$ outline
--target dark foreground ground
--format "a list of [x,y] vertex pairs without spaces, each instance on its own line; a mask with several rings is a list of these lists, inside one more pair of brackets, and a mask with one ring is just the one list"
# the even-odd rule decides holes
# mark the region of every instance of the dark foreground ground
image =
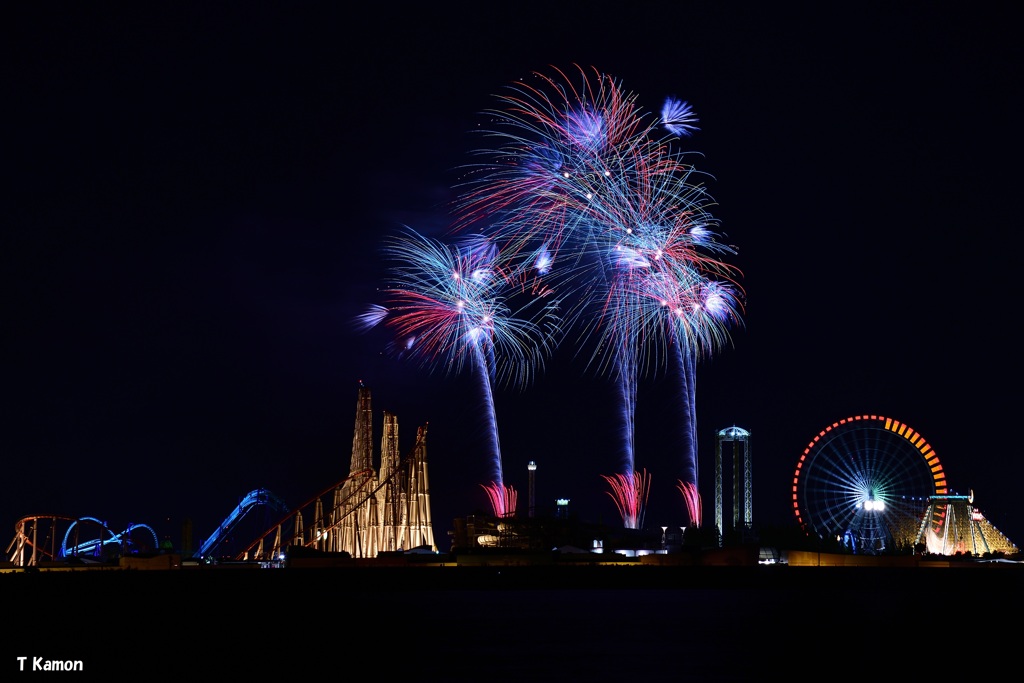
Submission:
[[18,657],[82,661],[87,672],[117,680],[129,678],[242,680],[284,676],[284,680],[601,681],[670,677],[674,680],[742,681],[783,678],[853,680],[850,675],[881,677],[969,674],[1015,678],[1024,662],[1016,642],[1024,596],[1024,565],[973,565],[948,568],[748,567],[402,567],[253,570],[222,568],[161,571],[91,571],[0,574],[6,636],[0,646],[2,680],[34,673],[18,671]]

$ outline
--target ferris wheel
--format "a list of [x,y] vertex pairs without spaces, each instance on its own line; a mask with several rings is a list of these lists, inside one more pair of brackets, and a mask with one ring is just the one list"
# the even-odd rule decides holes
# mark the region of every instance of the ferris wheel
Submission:
[[840,420],[828,426],[812,439],[800,457],[795,470],[792,491],[793,507],[797,520],[807,533],[823,539],[835,539],[853,552],[876,553],[901,543],[913,544],[921,534],[931,497],[947,494],[946,477],[937,455],[921,435],[905,424],[893,419],[876,415],[860,415]]

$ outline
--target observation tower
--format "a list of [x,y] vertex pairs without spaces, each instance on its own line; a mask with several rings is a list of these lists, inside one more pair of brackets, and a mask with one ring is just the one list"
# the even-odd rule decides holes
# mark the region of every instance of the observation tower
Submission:
[[[737,426],[733,426],[719,431],[716,436],[715,475],[715,523],[721,538],[727,531],[734,530],[746,533],[752,529],[752,480],[750,432]],[[731,490],[731,504],[732,510],[731,527],[725,528],[724,523],[725,492],[727,484]],[[731,466],[726,472],[723,464],[727,460]]]

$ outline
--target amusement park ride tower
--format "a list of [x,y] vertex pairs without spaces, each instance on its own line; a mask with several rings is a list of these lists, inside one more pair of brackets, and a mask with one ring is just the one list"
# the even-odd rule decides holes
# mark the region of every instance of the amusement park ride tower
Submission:
[[[728,531],[749,532],[752,528],[752,478],[750,436],[749,431],[733,426],[717,432],[715,463],[715,524],[721,537]],[[726,477],[731,485],[732,520],[728,530],[724,525],[724,510]],[[727,458],[730,464],[729,471],[724,471],[723,462]]]

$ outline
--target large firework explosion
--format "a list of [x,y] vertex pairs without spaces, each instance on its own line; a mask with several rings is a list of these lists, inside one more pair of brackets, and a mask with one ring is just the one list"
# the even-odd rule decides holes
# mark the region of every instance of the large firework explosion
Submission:
[[427,365],[457,371],[471,365],[485,388],[491,425],[494,478],[486,488],[496,513],[509,514],[501,473],[497,429],[489,390],[501,364],[504,379],[522,386],[536,366],[573,329],[576,350],[588,358],[587,368],[616,380],[622,401],[622,472],[607,478],[626,527],[639,526],[650,483],[649,475],[635,473],[633,434],[637,385],[641,378],[663,371],[679,373],[683,460],[680,486],[692,522],[701,516],[694,506],[697,477],[697,452],[694,374],[697,361],[729,343],[731,328],[742,323],[743,292],[737,270],[722,260],[736,250],[720,240],[704,180],[674,143],[696,130],[697,119],[688,103],[669,97],[658,115],[645,111],[617,80],[594,69],[576,68],[515,83],[496,98],[498,106],[485,112],[490,122],[479,130],[487,144],[472,154],[479,162],[466,165],[451,235],[477,235],[457,249],[410,235],[391,244],[390,253],[398,262],[386,302],[369,319],[388,323],[400,341],[399,350],[413,352]]
[[[492,467],[491,482],[484,487],[498,517],[514,513],[515,492],[504,484],[500,444],[492,392],[494,383],[526,385],[548,349],[554,317],[544,298],[516,295],[522,291],[515,284],[516,276],[493,242],[476,235],[452,244],[429,238],[409,229],[386,243],[386,254],[393,263],[389,280],[383,291],[385,303],[373,305],[359,320],[364,329],[384,325],[395,335],[390,347],[396,357],[411,357],[430,370],[451,373],[471,372],[478,380],[485,412],[488,454]],[[512,309],[518,303],[526,308]]]
[[[697,361],[730,342],[730,328],[742,323],[742,291],[737,270],[722,259],[736,250],[718,239],[717,220],[709,213],[714,204],[698,172],[673,144],[676,138],[695,132],[697,119],[688,103],[669,97],[658,116],[645,112],[614,77],[578,67],[572,72],[556,71],[554,77],[534,73],[534,83],[518,82],[497,98],[500,106],[486,112],[491,121],[481,132],[490,144],[476,152],[484,161],[467,167],[459,209],[459,229],[483,223],[511,258],[535,265],[532,275],[548,284],[566,311],[565,329],[576,328],[579,350],[588,349],[589,367],[616,379],[621,399],[623,475],[608,479],[626,527],[640,521],[632,502],[646,499],[645,491],[628,490],[635,483],[633,425],[638,379],[665,370],[678,372],[682,395],[683,484],[697,484],[697,452],[694,373]],[[692,522],[700,517],[688,488],[682,489]],[[639,481],[649,486],[646,473]]]

